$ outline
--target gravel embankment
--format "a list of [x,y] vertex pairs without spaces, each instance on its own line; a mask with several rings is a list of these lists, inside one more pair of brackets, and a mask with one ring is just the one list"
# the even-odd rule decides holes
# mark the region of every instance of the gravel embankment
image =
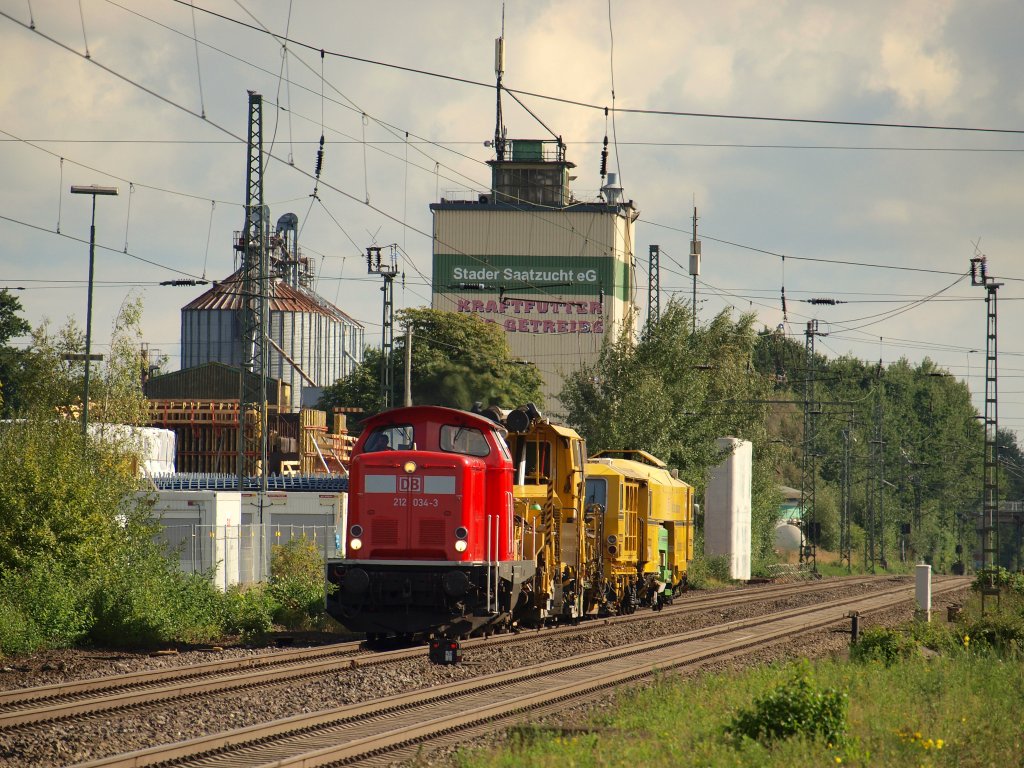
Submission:
[[[451,667],[431,665],[425,657],[387,666],[334,673],[310,681],[259,691],[209,696],[139,713],[116,713],[90,722],[54,724],[44,729],[0,732],[0,764],[16,768],[65,765],[281,718],[511,669],[530,664],[673,633],[851,595],[852,590],[871,590],[837,583],[835,588],[806,597],[764,601],[747,606],[676,617],[651,612],[648,620],[603,628],[576,638],[548,637],[538,632],[537,640],[515,646],[467,650],[463,665]],[[194,651],[158,656],[90,651],[64,651],[0,662],[0,690],[158,667],[205,662],[221,655],[247,655],[273,651],[247,648],[226,648],[221,652]],[[829,631],[753,654],[742,661],[728,662],[729,668],[758,665],[781,659],[804,657],[816,658],[843,652],[848,642],[847,632]],[[909,608],[865,619],[863,626],[898,623],[910,619]],[[591,708],[609,705],[606,700],[572,712],[573,719],[582,720]],[[936,598],[934,616],[944,621],[946,603]],[[442,750],[429,760],[436,765],[444,765],[448,757]]]

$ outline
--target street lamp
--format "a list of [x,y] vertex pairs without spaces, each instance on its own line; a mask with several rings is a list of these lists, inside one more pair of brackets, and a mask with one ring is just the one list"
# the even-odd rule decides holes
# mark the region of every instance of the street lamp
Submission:
[[88,290],[84,388],[84,397],[82,419],[82,431],[83,437],[87,435],[89,403],[89,388],[91,357],[91,323],[94,269],[95,229],[96,195],[116,196],[119,190],[115,187],[106,187],[94,185],[88,186],[71,186],[70,192],[74,194],[87,194],[92,196],[92,214],[90,234]]

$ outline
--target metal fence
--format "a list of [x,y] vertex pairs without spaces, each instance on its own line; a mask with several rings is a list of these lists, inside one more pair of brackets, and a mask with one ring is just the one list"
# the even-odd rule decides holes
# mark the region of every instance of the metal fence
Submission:
[[188,573],[206,573],[218,588],[226,589],[234,584],[245,584],[267,580],[269,574],[274,545],[283,545],[294,539],[304,539],[314,545],[325,559],[343,556],[340,527],[334,526],[271,524],[226,525],[220,526],[188,524],[163,526],[157,540],[169,555],[177,558],[181,571]]

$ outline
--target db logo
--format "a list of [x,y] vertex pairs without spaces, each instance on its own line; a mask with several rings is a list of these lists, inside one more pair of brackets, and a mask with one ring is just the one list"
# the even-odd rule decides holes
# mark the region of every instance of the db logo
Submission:
[[398,477],[398,490],[404,492],[421,493],[423,490],[423,481],[421,477],[410,476]]

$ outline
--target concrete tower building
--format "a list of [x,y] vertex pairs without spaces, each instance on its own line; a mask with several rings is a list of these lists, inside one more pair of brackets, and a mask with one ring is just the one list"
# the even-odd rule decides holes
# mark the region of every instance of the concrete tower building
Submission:
[[558,399],[566,374],[596,361],[605,337],[615,338],[625,323],[634,323],[635,290],[634,225],[638,213],[631,200],[624,200],[614,174],[608,174],[608,182],[590,202],[576,199],[569,186],[573,164],[565,159],[565,147],[560,140],[506,140],[496,137],[496,159],[489,161],[492,171],[491,193],[457,200],[448,195],[430,206],[433,216],[433,308],[470,314],[503,327],[514,357],[536,365],[544,380],[545,410],[556,415],[565,413]]

